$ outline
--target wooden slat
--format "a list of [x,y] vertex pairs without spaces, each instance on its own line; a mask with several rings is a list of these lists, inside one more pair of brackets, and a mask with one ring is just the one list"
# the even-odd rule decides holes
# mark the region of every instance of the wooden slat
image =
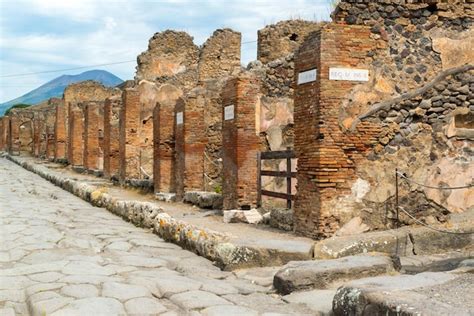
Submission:
[[262,152],[261,155],[261,159],[279,159],[296,158],[296,156],[294,152],[292,151],[272,151],[270,152]]
[[274,192],[273,191],[261,190],[261,194],[267,196],[284,199],[286,200],[291,199],[289,200],[294,200],[295,196],[293,195],[288,196],[286,193]]
[[280,177],[285,177],[285,178],[289,177],[287,176],[296,178],[297,174],[296,172],[292,172],[288,173],[287,171],[275,171],[265,170],[261,170],[260,173],[261,176],[265,176]]

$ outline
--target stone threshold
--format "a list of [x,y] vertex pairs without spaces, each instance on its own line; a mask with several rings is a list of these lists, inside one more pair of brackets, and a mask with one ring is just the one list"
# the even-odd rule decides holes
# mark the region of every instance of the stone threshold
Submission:
[[59,174],[57,169],[53,170],[44,165],[45,161],[32,158],[23,158],[19,156],[13,156],[6,154],[4,157],[88,202],[97,207],[102,207],[139,227],[150,229],[157,235],[167,241],[178,245],[210,260],[217,266],[224,270],[232,270],[241,268],[271,266],[282,265],[294,260],[311,260],[313,256],[314,241],[310,239],[285,236],[274,232],[274,239],[271,232],[265,231],[265,237],[261,238],[261,229],[253,228],[256,237],[248,236],[249,227],[241,236],[231,236],[224,231],[219,231],[194,225],[183,220],[174,218],[161,207],[152,202],[131,200],[115,197],[103,190],[103,183],[113,185],[104,179],[95,183],[90,183]]

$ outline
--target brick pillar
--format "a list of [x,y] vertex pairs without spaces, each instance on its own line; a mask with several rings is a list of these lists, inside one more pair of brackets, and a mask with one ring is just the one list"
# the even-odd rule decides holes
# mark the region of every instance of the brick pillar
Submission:
[[123,91],[122,98],[123,105],[120,112],[119,129],[119,142],[120,172],[119,170],[120,180],[122,183],[129,179],[138,179],[140,174],[139,167],[139,148],[138,129],[140,117],[140,96],[138,91],[132,88],[128,88]]
[[294,112],[295,130],[295,149],[298,160],[297,193],[294,209],[295,230],[299,233],[316,238],[327,237],[333,234],[341,225],[339,215],[333,213],[333,201],[339,198],[351,193],[351,182],[355,176],[355,166],[358,155],[368,148],[370,133],[346,133],[341,129],[339,119],[341,107],[355,85],[360,84],[360,81],[341,80],[329,80],[329,68],[367,69],[367,56],[369,51],[375,49],[375,42],[371,40],[369,27],[359,26],[336,25],[332,24],[309,36],[302,45],[295,59],[295,76],[297,81],[298,74],[313,69],[317,69],[317,76],[315,81],[305,83],[295,84],[295,108]]
[[54,158],[55,152],[55,144],[54,127],[52,127],[48,126],[46,129],[46,159],[51,160],[55,159]]
[[104,160],[104,176],[108,178],[115,176],[118,177],[119,171],[119,116],[122,105],[122,101],[121,97],[112,97],[106,99],[104,107],[104,136],[103,140]]
[[259,87],[259,83],[256,78],[248,76],[242,76],[228,81],[222,93],[223,105],[223,127],[222,131],[223,135],[223,185],[224,209],[230,209],[256,207],[257,201],[257,154],[261,148],[260,139],[256,131],[256,114],[258,102]]
[[84,142],[83,144],[84,128],[84,114],[81,108],[75,107],[71,107],[69,113],[69,125],[68,160],[69,164],[73,166],[83,166],[83,150]]
[[18,117],[14,116],[13,115],[10,119],[9,138],[9,152],[12,154],[18,154],[20,151],[20,121]]
[[190,98],[185,106],[184,117],[184,150],[185,154],[184,175],[184,187],[185,191],[197,191],[204,190],[204,154],[207,142],[205,121],[204,117],[205,107],[205,100],[200,94],[195,98]]
[[176,190],[176,197],[179,201],[183,198],[185,190],[185,164],[186,160],[185,151],[185,128],[184,119],[185,105],[184,101],[180,98],[176,103],[175,110],[175,136],[174,134],[175,142],[175,168]]
[[153,128],[154,150],[154,163],[153,167],[154,187],[155,192],[176,192],[175,169],[174,135],[175,119],[174,114],[177,101],[169,102],[165,101],[156,105],[153,116]]
[[103,153],[100,142],[102,136],[104,120],[103,115],[103,104],[99,102],[85,102],[84,111],[84,124],[85,128],[84,139],[84,167],[88,170],[95,171],[102,170],[103,164]]
[[0,151],[4,151],[6,147],[5,137],[6,121],[5,117],[0,117]]
[[34,113],[33,120],[32,118],[33,132],[33,155],[36,157],[40,157],[42,153],[41,150],[41,146],[42,130],[44,122],[41,118],[39,113]]
[[63,101],[56,105],[55,117],[54,134],[54,160],[62,160],[66,159],[66,149],[67,149],[66,145],[67,141],[66,122],[66,107]]

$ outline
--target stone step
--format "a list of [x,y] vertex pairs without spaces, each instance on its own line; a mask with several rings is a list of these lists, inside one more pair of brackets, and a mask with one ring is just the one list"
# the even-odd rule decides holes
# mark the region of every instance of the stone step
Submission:
[[[314,255],[315,259],[332,259],[365,253],[376,252],[390,254],[395,254],[399,256],[424,255],[434,254],[452,250],[462,249],[473,244],[473,234],[450,234],[436,231],[423,227],[403,227],[399,229],[365,233],[356,235],[333,237],[320,241],[315,244]],[[448,228],[451,232],[467,232],[472,231],[472,220],[461,223],[455,223],[455,227]]]
[[474,315],[474,275],[472,270],[457,270],[449,272],[426,272],[415,275],[383,276],[361,279],[346,284],[337,290],[333,303],[333,310],[336,315]]
[[399,261],[388,256],[378,255],[357,255],[338,259],[328,260],[296,261],[290,262],[280,269],[275,275],[273,284],[276,290],[282,294],[288,294],[296,290],[315,289],[326,289],[334,287],[343,282],[363,277],[374,276],[389,273],[394,273],[399,267]]

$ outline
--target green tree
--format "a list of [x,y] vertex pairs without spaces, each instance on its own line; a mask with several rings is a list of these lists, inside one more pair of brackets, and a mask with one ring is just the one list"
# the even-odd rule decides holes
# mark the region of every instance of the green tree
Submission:
[[16,104],[12,106],[8,109],[5,111],[4,115],[8,115],[12,109],[19,108],[25,108],[31,106],[28,104],[19,103],[21,104]]

